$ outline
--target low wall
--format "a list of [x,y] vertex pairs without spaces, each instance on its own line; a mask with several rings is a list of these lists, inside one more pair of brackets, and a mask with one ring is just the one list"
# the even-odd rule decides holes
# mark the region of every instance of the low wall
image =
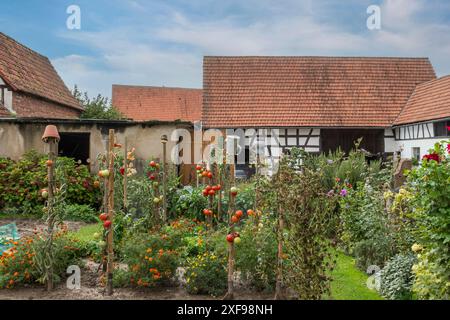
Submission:
[[146,161],[151,158],[162,159],[162,145],[160,141],[160,136],[166,134],[169,138],[169,142],[167,143],[168,157],[171,149],[175,146],[176,142],[170,140],[170,136],[175,129],[183,128],[191,131],[192,127],[191,123],[181,122],[146,122],[91,120],[54,120],[32,119],[0,119],[0,157],[8,157],[15,160],[19,159],[25,152],[33,149],[39,152],[45,152],[46,145],[42,142],[41,138],[46,125],[53,124],[57,126],[60,133],[89,133],[90,137],[89,146],[89,158],[91,171],[96,171],[98,167],[97,159],[98,155],[104,153],[106,149],[109,129],[115,129],[118,143],[124,143],[126,136],[129,148],[136,147],[136,164],[138,168],[143,166]]

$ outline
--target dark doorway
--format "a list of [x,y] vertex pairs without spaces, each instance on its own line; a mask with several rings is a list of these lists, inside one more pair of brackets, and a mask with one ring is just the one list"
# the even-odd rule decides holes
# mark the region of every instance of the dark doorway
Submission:
[[90,144],[90,133],[60,133],[59,152],[58,151],[59,156],[69,157],[75,159],[76,161],[80,161],[84,164],[88,164]]
[[373,154],[384,152],[384,129],[321,129],[321,152],[327,153],[330,151],[334,151],[339,147],[347,154],[354,148],[354,144],[359,138],[363,138],[359,147]]

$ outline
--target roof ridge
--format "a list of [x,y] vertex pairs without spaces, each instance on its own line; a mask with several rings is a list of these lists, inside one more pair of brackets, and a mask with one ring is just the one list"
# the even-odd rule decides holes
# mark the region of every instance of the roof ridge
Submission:
[[8,35],[0,31],[0,35],[1,35],[7,38],[12,41],[18,45],[31,52],[35,54],[40,56],[41,57],[50,61],[48,57],[34,50],[20,42]]
[[135,85],[117,84],[112,84],[112,87],[121,87],[136,88],[140,88],[159,89],[169,89],[180,90],[178,89],[187,90],[203,90],[203,88],[195,88],[177,87],[171,87],[161,86],[143,85]]
[[219,55],[205,55],[204,58],[245,58],[316,58],[339,59],[384,59],[388,60],[392,59],[405,60],[429,60],[429,57],[409,57],[387,56],[329,56],[323,55],[325,56],[319,55],[314,56],[278,55],[231,55],[227,56]]

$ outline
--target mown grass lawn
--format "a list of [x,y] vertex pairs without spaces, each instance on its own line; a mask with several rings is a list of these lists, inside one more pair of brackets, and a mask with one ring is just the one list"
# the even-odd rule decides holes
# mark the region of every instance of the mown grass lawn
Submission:
[[332,274],[333,278],[331,285],[331,297],[328,299],[341,300],[382,300],[382,297],[374,290],[369,289],[366,284],[368,277],[365,273],[356,268],[353,258],[346,255],[338,251],[337,264]]

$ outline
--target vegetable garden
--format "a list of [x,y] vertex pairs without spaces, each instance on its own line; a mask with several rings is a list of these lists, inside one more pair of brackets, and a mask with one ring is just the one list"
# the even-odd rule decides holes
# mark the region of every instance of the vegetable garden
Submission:
[[[44,285],[49,292],[64,286],[68,266],[80,266],[84,271],[90,264],[95,285],[105,296],[114,295],[126,288],[152,296],[157,289],[178,288],[185,296],[231,299],[238,297],[288,299],[448,299],[450,290],[450,148],[447,141],[439,142],[420,163],[409,172],[406,184],[396,191],[392,186],[392,162],[367,161],[357,143],[349,156],[339,152],[317,155],[309,154],[299,149],[293,149],[280,160],[277,173],[270,177],[260,174],[263,164],[258,161],[255,175],[248,181],[235,181],[232,167],[226,163],[200,163],[196,166],[197,180],[193,186],[182,186],[174,166],[164,159],[149,159],[144,173],[136,172],[134,149],[115,140],[114,132],[110,130],[109,149],[97,158],[100,165],[98,175],[91,175],[87,167],[67,158],[56,158],[52,151],[47,156],[31,152],[18,161],[0,158],[0,216],[11,219],[41,219],[43,227],[19,239],[1,237],[3,250],[0,261],[0,293],[6,296],[11,292]],[[71,220],[84,221],[84,226],[79,230],[68,230],[66,222]],[[359,292],[358,296],[349,296],[342,292]],[[161,141],[164,151],[167,140],[164,136]]]

